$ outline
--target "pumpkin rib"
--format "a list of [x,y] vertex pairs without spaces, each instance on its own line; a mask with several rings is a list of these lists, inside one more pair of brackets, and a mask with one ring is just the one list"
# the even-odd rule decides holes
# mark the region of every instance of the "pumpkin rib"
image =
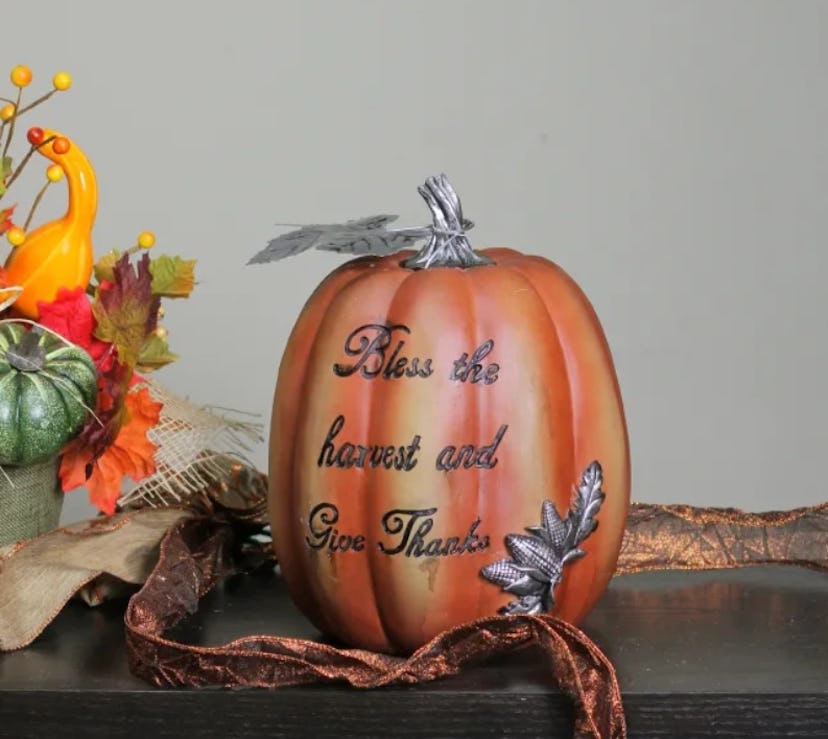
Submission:
[[[550,315],[556,315],[559,335],[567,337],[563,344],[569,376],[578,378],[580,386],[589,385],[589,391],[573,389],[576,472],[580,476],[582,468],[597,458],[605,471],[604,489],[607,496],[599,514],[599,527],[582,545],[589,555],[568,565],[568,575],[558,588],[560,607],[556,612],[566,620],[577,622],[587,613],[612,576],[623,533],[623,529],[601,526],[601,519],[625,519],[629,498],[629,446],[619,385],[607,340],[593,306],[573,278],[560,267],[539,257],[531,257],[529,261],[541,271],[531,273],[545,282],[545,289],[539,289],[539,294],[551,296],[545,299]],[[592,416],[606,414],[610,399],[615,405],[615,420],[610,431],[584,440],[584,429],[592,430]],[[584,357],[591,351],[595,355],[594,366],[587,368]],[[594,446],[602,446],[609,450],[611,457],[595,453]],[[574,590],[592,595],[585,600],[571,595]],[[601,403],[593,399],[600,392],[607,396]],[[622,480],[613,480],[612,475],[616,470],[621,472]],[[623,449],[621,460],[613,456],[619,448]]]
[[2,321],[0,324],[0,352],[4,360],[10,347],[19,342],[23,335],[24,331],[19,323],[8,321]]
[[[58,395],[63,406],[70,427],[74,429],[80,428],[87,413],[95,413],[95,408],[90,406],[75,382],[61,373],[44,370],[39,374],[50,379],[58,391]],[[80,413],[73,409],[72,405],[80,409]]]
[[[532,272],[526,269],[527,260],[510,260],[505,267],[522,276],[543,305],[554,340],[563,358],[563,363],[567,385],[571,421],[570,426],[574,428],[577,422],[572,383],[572,369],[567,359],[558,326],[549,310],[549,302],[544,293],[532,279]],[[555,603],[568,603],[567,592],[569,583],[575,579],[572,575],[577,575],[577,570],[573,571],[576,561],[565,568],[561,580],[555,590]],[[568,513],[571,497],[570,488],[566,488],[567,492],[566,496],[560,496],[554,491],[548,497],[554,501],[558,513],[563,519]],[[571,477],[570,485],[574,485],[580,472],[577,468],[575,434],[572,433]],[[546,265],[545,260],[541,267]],[[556,613],[556,608],[551,612]]]
[[26,372],[20,374],[21,380],[29,386],[32,392],[24,392],[22,397],[25,402],[25,406],[21,403],[21,411],[25,409],[25,414],[28,419],[32,418],[34,410],[44,418],[48,417],[51,424],[57,431],[50,429],[45,430],[36,426],[34,430],[30,431],[24,452],[30,456],[36,452],[36,459],[41,459],[52,455],[48,451],[52,439],[59,439],[60,442],[52,454],[57,452],[64,444],[69,435],[68,431],[69,421],[60,393],[55,387],[45,381],[40,373]]
[[[331,421],[340,413],[350,420],[339,442],[352,435],[355,421],[370,417],[370,410],[360,403],[358,415],[351,412],[359,398],[367,399],[370,408],[371,387],[358,375],[347,378],[331,378],[331,366],[336,357],[341,355],[341,344],[348,332],[360,324],[351,325],[350,315],[356,310],[370,313],[372,306],[378,311],[374,318],[379,321],[384,319],[386,308],[377,308],[377,303],[384,303],[388,292],[394,293],[403,274],[396,269],[385,269],[381,261],[359,269],[355,278],[340,288],[322,313],[322,319],[317,327],[309,354],[301,392],[300,417],[311,418],[318,416],[325,429],[314,437],[309,451],[303,443],[308,432],[308,425],[303,426],[303,437],[294,445],[294,481],[300,497],[296,502],[307,509],[304,501],[308,499],[314,504],[323,500],[336,503],[337,498],[329,488],[340,491],[345,484],[341,476],[348,473],[360,474],[360,470],[322,469],[315,478],[326,490],[320,491],[306,489],[309,483],[295,476],[307,466],[299,463],[299,458],[311,451],[314,457]],[[363,616],[380,632],[383,644],[389,642],[386,627],[375,604],[377,599],[372,573],[363,574],[357,563],[348,559],[358,555],[354,553],[334,554],[327,562],[321,559],[325,552],[307,552],[303,560],[312,584],[313,611],[318,614],[335,613],[343,604],[337,604],[337,596],[329,591],[328,577],[342,578],[338,570],[356,570],[351,586],[361,594],[360,587],[366,590],[364,597],[371,606],[371,613]],[[306,390],[312,376],[317,383],[322,377],[322,387],[330,388],[318,399]],[[336,620],[331,631],[346,640],[353,625]],[[365,494],[350,511],[366,508]],[[352,522],[340,519],[339,528],[353,526]],[[357,438],[365,438],[371,431],[367,426]],[[340,383],[357,380],[345,390]],[[338,573],[332,576],[327,569],[333,565]],[[310,570],[315,555],[317,571]],[[356,519],[364,525],[364,517],[357,514]],[[317,410],[317,414],[309,413],[309,406]],[[299,544],[307,550],[305,542],[301,539]],[[337,326],[342,326],[343,330],[333,330]]]
[[[274,531],[277,557],[284,561],[283,574],[292,591],[297,593],[297,604],[320,630],[331,632],[332,626],[314,594],[305,595],[306,583],[316,581],[307,557],[303,530],[287,522],[281,526],[286,517],[280,514],[285,507],[280,497],[287,497],[290,511],[296,509],[296,498],[299,494],[297,479],[299,448],[293,436],[297,420],[303,418],[309,394],[307,390],[309,365],[319,338],[320,328],[330,308],[342,291],[362,276],[362,270],[346,263],[320,284],[306,303],[290,337],[279,372],[298,380],[296,391],[286,396],[289,401],[298,400],[288,419],[277,417],[280,411],[275,402],[272,425],[279,432],[271,434],[271,455],[278,457],[281,432],[285,432],[284,444],[289,444],[290,452],[284,461],[286,469],[271,471],[272,485],[281,485],[283,490],[274,489],[274,503],[271,507],[278,515],[270,514],[279,532]],[[290,352],[302,349],[302,356],[296,358],[296,365]],[[311,335],[313,339],[306,344],[300,341],[305,335]],[[274,455],[274,442],[277,449]]]
[[[279,563],[287,565],[282,567],[282,575],[291,588],[297,593],[298,606],[305,612],[307,608],[302,589],[293,582],[293,571],[290,561],[290,553],[300,551],[296,545],[294,527],[285,525],[286,516],[280,515],[286,497],[291,507],[294,493],[292,460],[294,453],[289,432],[299,420],[299,410],[295,400],[302,396],[302,379],[305,375],[309,349],[308,344],[300,339],[307,333],[315,334],[324,311],[312,310],[318,302],[325,308],[333,297],[337,280],[349,270],[347,263],[336,270],[317,286],[302,308],[289,337],[278,368],[279,384],[288,387],[288,391],[275,395],[271,411],[269,443],[269,513],[272,531],[272,544]],[[299,568],[304,569],[300,561]]]
[[0,459],[19,459],[19,435],[14,432],[19,426],[19,404],[20,394],[19,373],[10,368],[0,379],[0,397],[9,396],[13,398],[15,402],[8,404],[3,403],[0,409]]
[[[465,410],[462,420],[453,414],[446,397],[465,393],[468,399],[474,397],[473,388],[454,387],[448,380],[452,361],[459,356],[460,348],[470,342],[469,298],[462,295],[460,285],[468,279],[464,272],[453,268],[407,271],[388,308],[385,321],[412,326],[412,335],[406,338],[405,357],[432,358],[434,375],[428,378],[403,378],[385,381],[372,392],[372,432],[385,443],[405,443],[418,433],[423,437],[417,467],[409,471],[377,472],[366,486],[373,508],[371,523],[376,530],[383,514],[394,508],[438,508],[430,536],[438,536],[445,526],[460,528],[457,515],[451,512],[459,506],[468,507],[469,479],[461,477],[470,471],[452,472],[435,478],[434,466],[437,454],[443,443],[457,442],[456,429],[468,434],[472,408],[468,402],[460,404]],[[434,598],[441,602],[452,602],[452,608],[467,609],[471,618],[475,615],[456,580],[442,571],[455,572],[460,563],[449,561],[455,558],[390,556],[373,549],[368,565],[375,574],[380,610],[389,626],[391,638],[389,648],[397,651],[416,647],[411,635],[446,629],[445,614],[431,612],[423,606]],[[450,530],[443,535],[464,535],[460,530]],[[445,342],[448,334],[457,337],[457,341]],[[422,568],[428,573],[428,577],[417,577]],[[412,591],[406,583],[419,583]],[[451,438],[444,438],[447,429]]]
[[[396,639],[394,619],[386,613],[384,593],[385,565],[393,566],[393,563],[383,562],[383,558],[389,559],[376,548],[369,546],[368,553],[368,572],[372,587],[371,598],[382,629],[382,639],[390,650]],[[365,503],[362,507],[361,528],[369,532],[378,521],[376,513],[385,507],[385,497],[379,487],[382,481],[380,473],[365,477]],[[383,439],[376,429],[381,426],[376,417],[378,410],[390,407],[390,402],[377,403],[384,390],[394,391],[393,380],[385,382],[381,379],[381,384],[368,393],[367,408],[363,408],[368,419],[365,438],[367,443],[392,443],[391,440]],[[377,317],[377,323],[388,325],[403,286],[416,272],[406,270],[402,273],[402,278],[391,295],[381,317]]]
[[[466,350],[471,355],[484,339],[481,332],[479,320],[482,308],[474,276],[479,274],[476,270],[486,267],[463,269],[458,275],[465,286],[469,308],[469,314],[466,329],[470,342]],[[469,440],[474,443],[482,443],[484,435],[489,433],[490,429],[484,427],[482,416],[487,414],[491,403],[483,400],[485,395],[488,400],[488,393],[480,393],[471,385],[467,385],[467,391],[473,411],[470,415],[474,422],[470,429]],[[485,477],[477,467],[464,471],[472,480],[471,484],[475,492],[474,509],[482,525],[486,525],[489,506],[487,504],[490,494],[485,488]],[[481,577],[476,563],[477,572],[474,581],[476,588],[475,607],[468,620],[472,619],[482,612],[482,602],[486,596],[487,583]],[[458,595],[462,598],[462,591],[458,587]]]
[[[370,600],[379,625],[381,641],[390,649],[392,643],[393,623],[389,621],[382,608],[383,598],[376,595],[382,593],[376,566],[377,557],[382,556],[369,545],[368,550],[369,565],[368,570],[368,578],[371,587]],[[377,495],[375,489],[378,479],[377,475],[369,476],[362,469],[361,476],[369,481],[365,486],[363,503],[361,507],[361,530],[369,534],[376,522],[368,513],[374,510],[372,504],[384,496]],[[395,264],[388,263],[398,255],[388,255],[390,257],[380,260],[380,265],[384,272],[402,277],[391,292],[382,315],[377,318],[377,323],[388,323],[389,317],[394,299],[403,285],[414,273],[407,270],[403,271]],[[367,393],[367,409],[363,406],[367,420],[364,439],[369,443],[391,443],[377,438],[373,432],[376,426],[374,412],[380,405],[376,402],[378,393],[374,390]],[[373,277],[370,273],[365,277]],[[384,389],[385,385],[378,385]]]
[[[531,273],[522,268],[519,260],[512,260],[505,264],[504,268],[521,277],[533,292],[543,309],[552,339],[563,359],[563,365],[566,371],[567,395],[569,399],[569,411],[574,421],[574,414],[571,369],[566,360],[566,356],[559,329],[548,309],[548,302],[544,295],[533,280]],[[572,473],[571,485],[575,483],[575,477],[578,473],[574,451],[574,440],[573,438]],[[562,516],[565,511],[558,511]]]
[[78,380],[82,379],[71,368],[59,366],[64,364],[84,367],[90,375],[86,387],[90,389],[94,389],[93,383],[97,383],[97,374],[87,365],[76,360],[68,361],[62,360],[58,362],[52,362],[40,372],[70,393],[77,393],[72,397],[90,413],[95,413],[96,394],[90,391],[84,395],[83,386]]
[[[511,438],[512,443],[527,437],[540,456],[531,463],[530,481],[545,481],[548,489],[538,491],[539,497],[552,499],[562,516],[568,508],[570,486],[574,468],[574,439],[571,431],[573,410],[571,389],[564,355],[556,326],[547,309],[545,301],[524,271],[517,268],[521,259],[508,259],[511,255],[505,250],[498,256],[501,273],[495,278],[484,278],[483,272],[478,283],[491,282],[502,290],[514,290],[515,295],[497,295],[495,305],[500,307],[494,321],[504,320],[513,327],[508,333],[500,332],[500,336],[506,343],[497,356],[503,357],[504,373],[514,370],[514,376],[522,375],[525,381],[535,376],[539,385],[515,388],[512,409],[527,392],[547,409],[538,407],[533,418],[526,420],[532,427],[521,427],[525,419],[518,412],[518,419],[512,424],[513,434],[522,428],[517,439]],[[480,484],[495,490],[504,484],[499,478],[502,473],[514,484],[529,484],[519,466],[531,462],[512,449],[513,457],[509,460],[514,467],[507,473],[495,470]],[[514,521],[510,533],[522,533],[525,527],[536,523],[540,514],[540,502],[536,509],[523,508],[524,519]],[[521,353],[524,361],[533,363],[534,369],[527,367],[522,373],[515,357],[502,354],[508,348]],[[512,494],[521,500],[533,497],[530,490],[513,490]],[[504,542],[492,542],[508,556]],[[507,374],[502,381],[507,382],[515,379]],[[505,512],[500,509],[496,516],[499,520]],[[492,499],[499,501],[503,498],[495,494]],[[483,284],[478,284],[478,290],[483,290]],[[485,582],[488,587],[495,587],[492,583]]]
[[[481,341],[478,319],[480,311],[479,300],[474,279],[475,272],[467,270],[462,270],[462,281],[466,288],[470,310],[470,318],[468,326],[472,335],[468,351],[472,353]],[[473,474],[475,493],[475,509],[482,522],[487,522],[487,508],[486,502],[489,495],[482,492],[484,485],[484,477],[477,468],[466,471]],[[471,416],[474,420],[474,425],[471,430],[470,439],[475,440],[481,438],[483,424],[481,417],[483,413],[481,399],[483,393],[472,391],[471,395],[474,412]],[[478,573],[475,583],[476,587],[475,610],[476,615],[483,612],[482,603],[486,596],[487,584]]]

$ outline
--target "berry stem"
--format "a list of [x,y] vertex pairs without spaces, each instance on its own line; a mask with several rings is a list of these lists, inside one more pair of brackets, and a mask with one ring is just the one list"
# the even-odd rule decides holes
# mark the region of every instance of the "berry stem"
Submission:
[[[50,137],[37,146],[32,146],[16,169],[14,171],[6,184],[7,190],[20,174],[36,150],[40,147],[52,141],[56,137]],[[9,135],[11,137],[11,131]]]
[[57,92],[56,88],[51,90],[24,107],[18,111],[17,116],[21,115],[27,112],[33,108],[49,99],[53,95]]
[[23,226],[23,231],[28,233],[29,226],[35,212],[52,181],[47,181],[40,190],[34,200],[28,214]]
[[[7,154],[13,135],[15,126],[15,122],[19,114],[20,108],[20,103],[22,96],[22,88],[18,88],[17,99],[13,104],[15,105],[15,115],[11,118],[7,138],[3,150],[2,157],[5,158]],[[11,179],[6,185],[7,189],[11,182]]]

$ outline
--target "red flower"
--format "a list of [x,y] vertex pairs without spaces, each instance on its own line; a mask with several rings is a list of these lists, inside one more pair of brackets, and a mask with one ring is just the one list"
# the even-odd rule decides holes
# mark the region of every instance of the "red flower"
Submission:
[[40,301],[38,305],[41,324],[58,333],[71,342],[85,349],[96,363],[99,373],[105,372],[111,367],[114,350],[113,344],[99,340],[94,335],[96,324],[90,301],[81,286],[72,290],[60,288],[56,299],[50,303]]

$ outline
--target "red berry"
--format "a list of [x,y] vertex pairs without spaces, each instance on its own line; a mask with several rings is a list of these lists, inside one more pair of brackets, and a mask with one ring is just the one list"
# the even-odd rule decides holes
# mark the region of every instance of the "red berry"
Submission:
[[32,127],[28,130],[27,137],[28,140],[32,146],[38,146],[42,143],[44,136],[44,132],[42,128],[38,127]]
[[70,141],[64,137],[58,137],[54,139],[52,144],[52,148],[55,154],[61,155],[67,153],[71,147]]

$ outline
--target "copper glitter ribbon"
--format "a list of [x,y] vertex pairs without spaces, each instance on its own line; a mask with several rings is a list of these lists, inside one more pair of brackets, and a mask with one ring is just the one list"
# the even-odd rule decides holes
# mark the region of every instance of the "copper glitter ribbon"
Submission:
[[772,564],[796,565],[828,572],[828,502],[817,506],[776,512],[752,513],[733,508],[700,508],[684,505],[635,504],[630,509],[616,573],[626,574],[650,570],[710,570]]
[[[256,509],[220,505],[234,490],[227,486],[216,495],[205,495],[205,516],[179,521],[163,539],[158,564],[141,591],[131,598],[125,617],[127,650],[132,673],[159,687],[280,687],[312,683],[345,682],[357,688],[424,682],[459,673],[469,663],[532,645],[543,653],[553,681],[575,704],[574,737],[626,737],[626,729],[621,696],[614,668],[600,650],[578,628],[550,616],[493,616],[443,632],[406,659],[360,650],[340,649],[310,640],[272,636],[248,636],[218,647],[187,646],[165,637],[165,633],[197,609],[199,600],[218,582],[236,569],[234,551],[263,512],[260,496],[246,497]],[[828,571],[828,504],[786,512],[750,513],[737,510],[639,504],[632,505],[617,570],[619,574],[656,569],[715,569],[765,564],[793,564]]]
[[626,731],[620,691],[613,666],[600,650],[576,627],[550,616],[497,616],[485,618],[444,632],[406,658],[350,649],[340,649],[310,640],[272,636],[249,636],[216,648],[185,645],[164,637],[164,633],[197,609],[199,599],[231,570],[229,553],[234,539],[232,526],[210,518],[182,520],[169,532],[161,544],[158,564],[141,591],[130,600],[125,616],[127,650],[131,672],[159,687],[282,687],[325,682],[345,682],[360,689],[423,682],[459,673],[468,663],[535,644],[544,654],[554,682],[575,704],[575,736],[598,739],[626,737]]

